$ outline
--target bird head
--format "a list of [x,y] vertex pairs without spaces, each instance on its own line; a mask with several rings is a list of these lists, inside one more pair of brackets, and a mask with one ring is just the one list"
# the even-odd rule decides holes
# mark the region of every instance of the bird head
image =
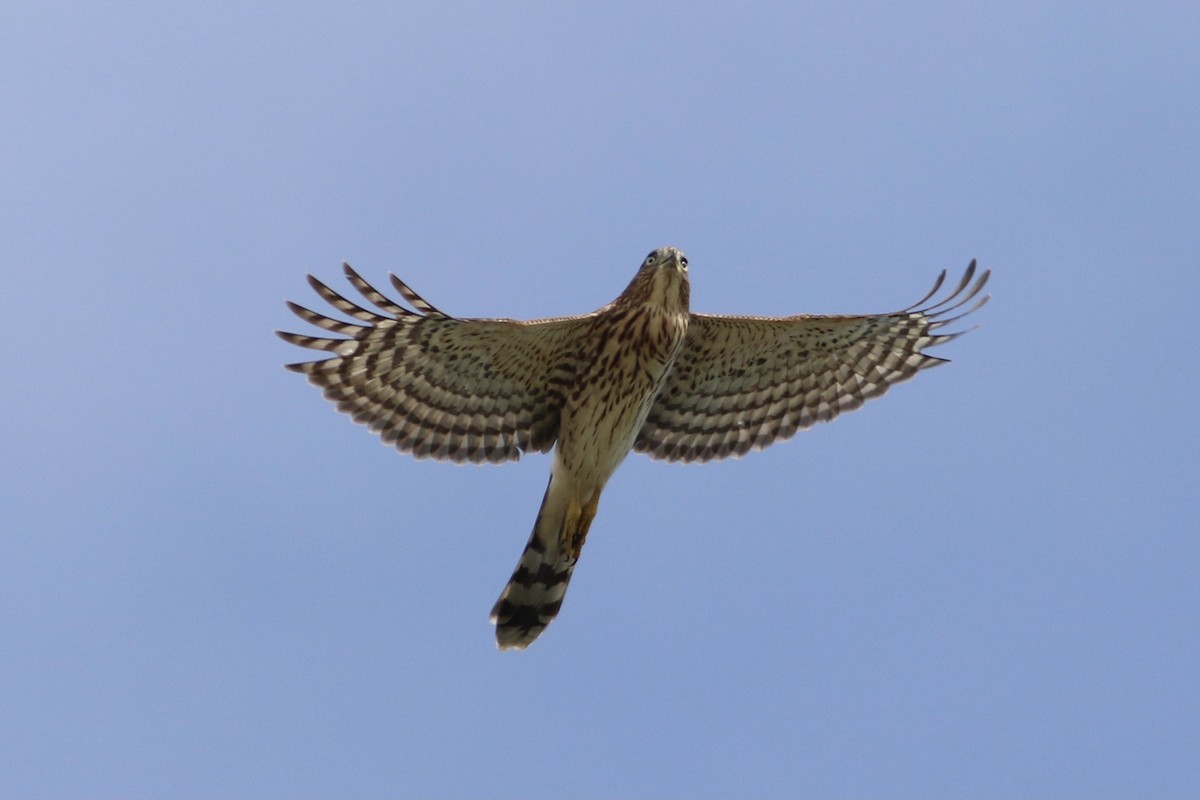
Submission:
[[638,272],[622,296],[630,302],[648,303],[673,313],[687,313],[689,304],[688,259],[682,251],[674,247],[668,246],[655,249],[645,258]]

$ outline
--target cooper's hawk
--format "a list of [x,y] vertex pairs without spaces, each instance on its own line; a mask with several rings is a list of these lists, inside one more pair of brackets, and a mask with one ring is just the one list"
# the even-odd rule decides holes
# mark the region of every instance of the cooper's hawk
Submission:
[[307,280],[325,301],[357,322],[336,320],[289,302],[298,317],[342,339],[279,332],[287,342],[332,353],[332,358],[288,365],[324,390],[325,396],[402,452],[459,462],[500,462],[518,459],[523,452],[554,450],[549,483],[528,544],[491,614],[500,648],[526,648],[557,615],[606,482],[631,449],[671,461],[707,461],[757,450],[884,393],[889,386],[943,361],[922,351],[962,335],[937,331],[986,303],[986,295],[956,316],[948,316],[980,294],[991,271],[977,277],[973,260],[955,289],[943,300],[925,306],[946,280],[944,270],[931,291],[913,306],[890,314],[855,316],[734,317],[689,313],[688,259],[674,246],[650,252],[624,293],[590,315],[530,321],[454,318],[433,307],[392,274],[391,283],[413,309],[392,302],[345,264],[348,281],[376,310],[360,307],[310,275]]

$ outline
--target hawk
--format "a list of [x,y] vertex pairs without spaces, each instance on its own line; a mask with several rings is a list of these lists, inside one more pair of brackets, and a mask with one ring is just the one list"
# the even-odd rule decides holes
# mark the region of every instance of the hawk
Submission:
[[689,311],[688,259],[675,247],[651,251],[625,290],[614,301],[587,315],[527,321],[453,317],[434,307],[392,274],[391,283],[411,309],[390,300],[345,264],[346,278],[373,309],[353,302],[310,275],[307,281],[322,299],[355,322],[331,318],[289,301],[295,315],[333,336],[278,332],[286,342],[333,354],[325,359],[287,365],[324,391],[324,396],[397,449],[416,457],[475,463],[517,460],[524,452],[553,452],[549,482],[526,548],[491,613],[500,649],[524,649],[557,616],[606,483],[630,450],[668,461],[699,462],[746,454],[853,408],[922,370],[945,362],[923,351],[963,334],[941,332],[944,326],[980,308],[990,296],[978,297],[990,276],[972,261],[954,290],[938,302],[931,302],[947,278],[945,270],[921,301],[894,313],[853,316],[801,315],[777,318],[699,314]]

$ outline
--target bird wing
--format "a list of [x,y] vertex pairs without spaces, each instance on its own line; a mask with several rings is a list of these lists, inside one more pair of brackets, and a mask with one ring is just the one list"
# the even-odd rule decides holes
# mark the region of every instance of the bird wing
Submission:
[[557,438],[568,355],[574,343],[585,335],[592,315],[526,322],[513,320],[454,318],[435,308],[392,274],[390,280],[412,309],[397,304],[372,287],[347,264],[343,266],[348,280],[378,311],[358,306],[310,275],[308,281],[322,299],[357,322],[336,320],[289,301],[290,309],[306,322],[344,338],[329,338],[282,332],[277,335],[292,344],[332,353],[332,358],[287,365],[289,369],[307,375],[339,409],[365,425],[403,453],[458,462],[500,462],[518,459],[524,451],[548,452]]
[[744,317],[692,314],[683,348],[635,443],[634,449],[658,459],[689,462],[725,458],[768,446],[818,422],[831,420],[839,413],[860,407],[865,400],[882,395],[889,387],[945,360],[924,353],[924,348],[948,342],[961,333],[937,333],[943,326],[980,308],[990,297],[985,295],[964,312],[948,316],[980,294],[990,275],[990,269],[975,279],[976,263],[972,261],[956,289],[942,300],[927,306],[947,277],[944,270],[930,293],[909,308],[885,315],[829,316],[802,315],[780,318]]

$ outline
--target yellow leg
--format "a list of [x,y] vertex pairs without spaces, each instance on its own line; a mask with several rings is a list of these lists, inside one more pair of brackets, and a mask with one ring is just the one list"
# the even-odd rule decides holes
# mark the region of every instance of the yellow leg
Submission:
[[562,529],[560,533],[562,546],[564,550],[571,558],[578,559],[591,524],[597,512],[599,496],[600,492],[596,492],[582,508],[574,498],[569,501]]
[[569,499],[560,533],[560,545],[565,550],[569,550],[571,544],[579,528],[579,525],[582,514],[582,509],[574,497]]

